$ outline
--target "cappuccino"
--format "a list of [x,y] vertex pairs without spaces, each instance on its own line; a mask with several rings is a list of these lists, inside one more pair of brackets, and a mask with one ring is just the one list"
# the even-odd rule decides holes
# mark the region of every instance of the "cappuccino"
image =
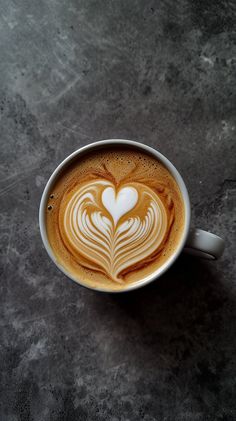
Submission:
[[121,290],[131,283],[136,283],[155,273],[174,253],[181,240],[185,223],[185,211],[183,199],[177,183],[166,167],[154,157],[142,151],[125,147],[108,147],[80,156],[59,175],[48,198],[46,213],[46,226],[49,242],[59,264],[76,279],[87,286],[112,290]]

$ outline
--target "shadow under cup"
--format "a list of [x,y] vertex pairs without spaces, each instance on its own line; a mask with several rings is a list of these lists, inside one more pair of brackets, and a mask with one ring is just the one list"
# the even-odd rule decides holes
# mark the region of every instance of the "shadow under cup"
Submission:
[[[190,205],[188,193],[184,182],[179,173],[170,161],[158,151],[144,144],[128,140],[114,139],[109,140],[105,140],[93,143],[79,149],[67,157],[55,170],[48,181],[43,193],[41,200],[39,212],[39,221],[42,240],[46,250],[52,260],[61,271],[71,279],[83,286],[97,291],[106,292],[123,292],[133,290],[141,287],[151,282],[159,277],[169,269],[181,252],[185,244],[189,232],[190,220]],[[74,274],[69,271],[64,265],[60,263],[49,241],[46,225],[46,215],[49,197],[57,181],[63,172],[71,165],[79,159],[82,163],[84,157],[91,153],[101,152],[103,150],[113,148],[122,150],[127,149],[141,152],[154,158],[164,166],[175,180],[182,196],[182,201],[184,209],[184,224],[179,241],[170,257],[157,269],[140,280],[126,285],[123,284],[119,287],[113,288],[109,285],[108,287],[100,286],[93,286],[80,279]]]

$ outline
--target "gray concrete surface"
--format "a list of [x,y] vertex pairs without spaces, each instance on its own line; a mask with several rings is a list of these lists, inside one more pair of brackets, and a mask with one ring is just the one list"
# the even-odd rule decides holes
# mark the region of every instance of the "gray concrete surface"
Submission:
[[[124,1],[120,0],[40,0],[0,0],[0,164],[1,318],[0,363],[1,421],[81,421],[85,420],[138,421],[228,421],[236,419],[235,383],[236,375],[236,334],[235,225],[236,184],[235,161],[236,127],[236,3],[231,0]],[[226,241],[226,250],[222,260],[213,263],[182,256],[170,271],[158,281],[145,289],[125,295],[113,296],[99,294],[83,289],[67,279],[52,264],[42,246],[38,223],[38,208],[41,194],[48,177],[62,159],[77,148],[90,142],[110,137],[134,139],[149,144],[167,155],[179,169],[186,181],[192,201],[193,224],[223,236]]]

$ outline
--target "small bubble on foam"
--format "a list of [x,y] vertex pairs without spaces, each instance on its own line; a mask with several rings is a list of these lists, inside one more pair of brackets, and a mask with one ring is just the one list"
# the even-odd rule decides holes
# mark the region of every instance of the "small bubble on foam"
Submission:
[[52,195],[51,193],[50,198],[53,199],[54,197],[53,193]]
[[50,204],[48,207],[48,210],[52,210],[52,206]]

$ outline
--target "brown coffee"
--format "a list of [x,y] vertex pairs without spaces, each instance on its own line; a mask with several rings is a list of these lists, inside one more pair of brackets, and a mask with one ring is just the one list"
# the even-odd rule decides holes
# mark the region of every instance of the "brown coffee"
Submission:
[[127,284],[136,283],[150,276],[168,260],[175,251],[182,237],[185,220],[184,204],[180,190],[175,180],[165,166],[152,156],[135,149],[112,147],[98,150],[79,157],[62,172],[56,181],[48,199],[48,204],[46,214],[46,225],[49,242],[59,264],[76,279],[87,286],[111,290],[120,290],[126,288]]

